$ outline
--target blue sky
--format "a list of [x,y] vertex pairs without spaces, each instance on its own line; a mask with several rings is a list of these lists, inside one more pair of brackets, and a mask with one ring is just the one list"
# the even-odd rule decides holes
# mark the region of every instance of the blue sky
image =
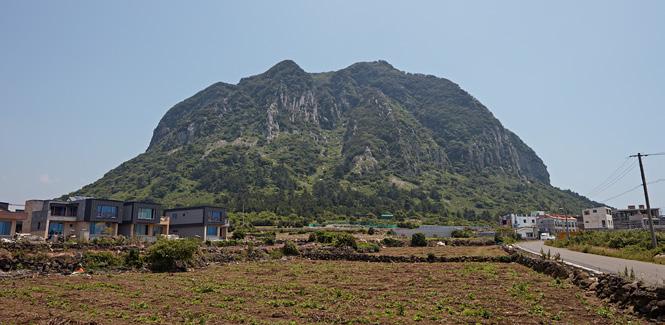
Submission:
[[[665,2],[661,1],[404,1],[400,2],[382,1],[243,1],[229,4],[218,1],[48,1],[4,0],[0,6],[0,201],[23,202],[27,199],[55,197],[100,178],[104,173],[145,150],[160,118],[173,105],[216,81],[235,83],[242,77],[262,72],[280,60],[293,59],[308,72],[337,70],[358,61],[386,60],[400,70],[437,75],[454,81],[477,98],[539,154],[548,166],[553,185],[586,194],[603,182],[631,153],[665,151]],[[610,198],[640,184],[637,167],[603,191],[590,196],[598,201]],[[665,155],[646,158],[647,180],[665,179]],[[643,203],[642,192],[638,189],[607,202],[615,206]],[[650,186],[652,205],[665,207],[665,181]]]

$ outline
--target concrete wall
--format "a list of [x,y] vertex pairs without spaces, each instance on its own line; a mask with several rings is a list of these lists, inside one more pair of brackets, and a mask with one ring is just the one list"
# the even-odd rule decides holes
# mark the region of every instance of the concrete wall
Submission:
[[599,208],[588,209],[584,210],[582,214],[584,225],[584,229],[614,229],[613,219],[610,208],[605,207],[597,207]]
[[165,210],[164,215],[170,218],[170,223],[172,227],[175,225],[186,225],[199,224],[202,226],[204,223],[204,208],[195,208],[186,210],[182,209],[174,210]]
[[199,236],[202,240],[205,236],[205,227],[202,225],[175,225],[171,224],[169,230],[169,234],[176,235],[183,237],[192,237]]

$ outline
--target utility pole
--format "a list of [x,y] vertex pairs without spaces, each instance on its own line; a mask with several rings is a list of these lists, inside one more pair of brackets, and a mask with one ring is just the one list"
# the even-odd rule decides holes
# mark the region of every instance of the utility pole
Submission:
[[654,231],[653,222],[651,214],[651,210],[646,180],[643,166],[642,157],[650,156],[648,154],[644,154],[638,153],[637,155],[633,155],[629,157],[636,157],[638,158],[641,175],[642,182],[646,205],[649,224],[649,228],[651,236],[652,248],[657,248],[657,239]]

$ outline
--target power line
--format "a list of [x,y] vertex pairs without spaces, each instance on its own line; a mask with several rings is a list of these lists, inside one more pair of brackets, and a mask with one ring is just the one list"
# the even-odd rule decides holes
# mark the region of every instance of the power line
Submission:
[[631,172],[637,167],[637,163],[633,163],[626,168],[616,176],[609,182],[604,186],[599,189],[593,193],[591,195],[595,196],[604,192],[609,189],[617,183]]
[[[607,199],[601,200],[602,202],[606,202],[622,196],[636,190],[637,189],[643,186],[641,185],[643,184],[639,184],[634,187],[626,191],[614,196]],[[665,182],[665,179],[663,178],[650,182],[648,182],[647,185],[656,184],[656,183]]]
[[614,170],[610,175],[599,184],[593,188],[589,191],[588,192],[589,194],[594,193],[599,189],[604,186],[613,178],[618,174],[620,170],[621,170],[631,161],[630,157],[626,157],[626,158],[621,165]]

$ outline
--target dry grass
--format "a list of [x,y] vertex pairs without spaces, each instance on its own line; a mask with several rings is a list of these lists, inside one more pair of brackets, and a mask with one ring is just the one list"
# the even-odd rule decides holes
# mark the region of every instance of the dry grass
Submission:
[[159,323],[216,324],[242,323],[249,324],[335,323],[385,324],[420,323],[481,323],[530,324],[559,322],[572,324],[591,323],[605,324],[630,320],[592,297],[587,297],[577,288],[567,283],[562,283],[517,264],[467,263],[426,263],[420,264],[345,262],[335,261],[278,260],[265,262],[245,263],[216,266],[181,274],[154,274],[132,273],[91,276],[47,276],[30,279],[0,281],[0,320],[22,323],[45,323],[54,317],[107,324]]

